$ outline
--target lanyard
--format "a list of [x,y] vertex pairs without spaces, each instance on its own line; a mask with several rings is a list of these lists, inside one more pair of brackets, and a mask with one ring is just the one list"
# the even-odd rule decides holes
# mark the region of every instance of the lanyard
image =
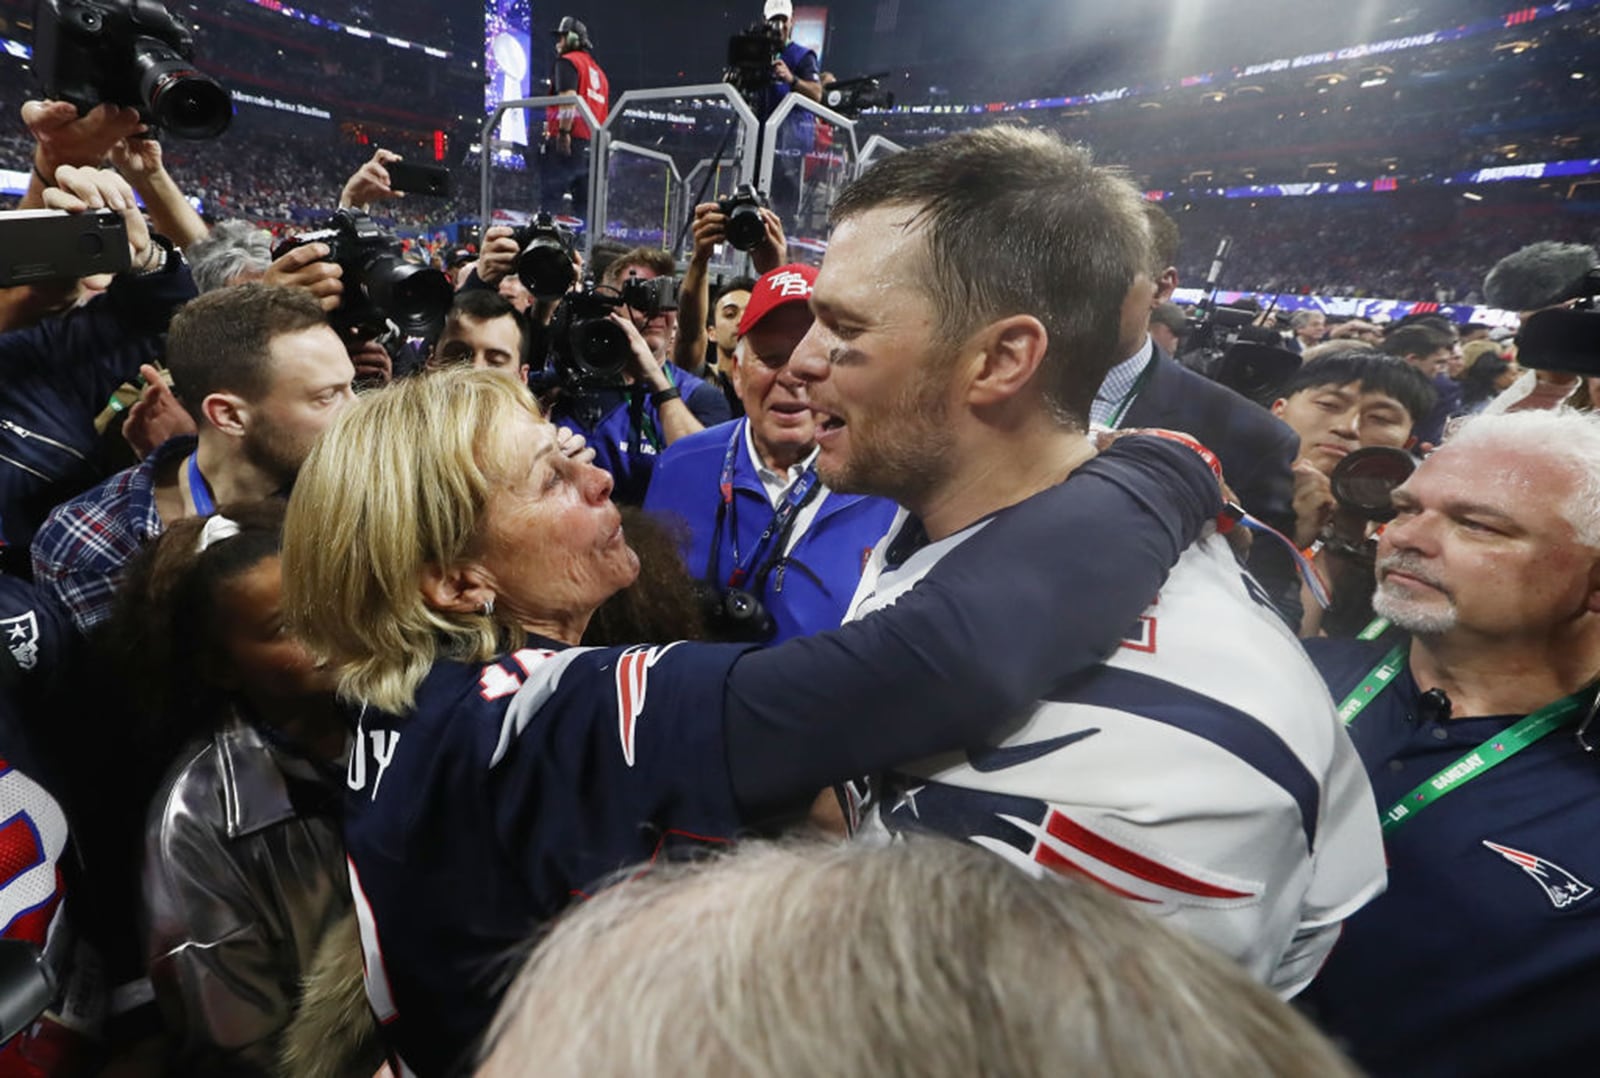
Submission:
[[[1575,694],[1539,709],[1466,753],[1408,792],[1383,815],[1381,825],[1384,834],[1392,832],[1425,807],[1537,742],[1560,727],[1585,707],[1581,694]],[[1403,644],[1393,647],[1340,704],[1337,714],[1347,726],[1383,691],[1406,666],[1407,650]],[[1376,637],[1389,626],[1379,618],[1366,628]]]
[[216,510],[210,489],[199,469],[196,451],[188,458],[187,467],[191,499],[195,507],[197,516],[208,516],[214,514]]
[[[735,566],[728,580],[728,587],[741,587],[749,577],[751,569],[759,560],[762,553],[775,536],[788,534],[800,509],[807,503],[818,488],[818,477],[813,463],[790,485],[767,527],[745,557],[740,557],[739,539],[733,481],[738,452],[742,445],[747,419],[736,424],[728,444],[719,483],[721,503],[719,507],[719,533],[724,514],[730,529],[732,554]],[[716,557],[714,541],[712,555]]]
[[1558,729],[1585,707],[1585,702],[1576,694],[1546,706],[1527,716],[1499,735],[1490,738],[1420,784],[1398,801],[1384,814],[1381,826],[1384,833],[1391,833],[1423,808],[1508,759]]
[[1156,355],[1153,350],[1151,358],[1144,366],[1133,385],[1118,404],[1109,418],[1106,425],[1112,429],[1116,429],[1131,404],[1150,377],[1157,359]]

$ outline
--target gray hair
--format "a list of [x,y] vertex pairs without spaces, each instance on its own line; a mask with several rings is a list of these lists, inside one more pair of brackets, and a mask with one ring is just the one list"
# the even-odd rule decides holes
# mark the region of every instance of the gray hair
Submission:
[[1290,318],[1290,327],[1296,329],[1301,328],[1310,324],[1316,316],[1326,318],[1325,313],[1319,310],[1303,309],[1293,313]]
[[1442,448],[1451,449],[1491,445],[1504,450],[1519,451],[1545,458],[1554,464],[1566,467],[1574,477],[1575,485],[1561,512],[1573,527],[1580,543],[1600,552],[1600,415],[1563,408],[1558,410],[1534,410],[1469,417],[1456,423],[1450,430]]
[[1223,956],[1167,929],[1090,883],[1068,878],[1034,878],[972,846],[923,837],[888,847],[749,844],[706,865],[668,867],[619,885],[567,914],[532,955],[509,992],[490,1033],[480,1077],[648,1074],[670,1078],[710,1074],[958,1077],[1099,1074],[1141,1076],[1347,1076],[1356,1073],[1310,1024]]
[[272,261],[270,232],[243,220],[231,220],[217,223],[206,237],[190,245],[185,253],[199,292],[204,293],[232,285],[258,280],[265,274]]

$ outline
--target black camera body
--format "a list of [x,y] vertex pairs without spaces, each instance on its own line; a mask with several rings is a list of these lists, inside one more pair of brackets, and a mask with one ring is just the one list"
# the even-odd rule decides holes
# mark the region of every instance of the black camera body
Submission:
[[369,341],[382,336],[391,320],[409,337],[435,337],[441,331],[455,295],[449,278],[439,270],[410,263],[403,257],[401,242],[365,214],[354,210],[335,211],[322,229],[289,238],[274,251],[274,259],[304,244],[320,242],[331,248],[327,259],[342,268],[343,297],[340,306],[331,313],[330,320],[345,338]]
[[103,273],[120,273],[131,267],[125,222],[120,214],[110,211],[72,214],[57,211],[17,211],[0,213],[0,287],[12,287],[41,281],[78,278]]
[[759,94],[773,82],[773,66],[786,46],[782,32],[769,22],[759,22],[729,39],[724,80],[733,85],[746,95]]
[[766,225],[759,211],[768,205],[767,199],[750,184],[739,184],[732,195],[718,200],[719,211],[726,216],[725,235],[728,241],[736,250],[747,252],[760,245],[766,236]]
[[755,594],[739,588],[718,589],[705,581],[695,582],[694,589],[710,637],[715,641],[730,643],[768,643],[776,634],[777,628],[770,612]]
[[608,319],[611,312],[626,307],[652,319],[664,311],[677,309],[678,283],[675,277],[644,279],[629,276],[615,292],[591,286],[567,293],[554,312],[549,328],[550,352],[556,377],[561,385],[576,392],[623,388],[631,347],[625,330]]
[[1300,366],[1300,357],[1282,346],[1282,339],[1277,330],[1256,324],[1260,311],[1223,306],[1213,306],[1200,319],[1191,319],[1184,336],[1179,359],[1187,366],[1253,401],[1267,405],[1278,395],[1277,391]]
[[157,0],[39,0],[36,12],[33,65],[47,97],[71,102],[83,113],[103,102],[138,109],[146,123],[184,139],[209,139],[221,135],[231,123],[234,108],[228,90],[193,67],[194,37],[188,23]]
[[512,237],[521,249],[516,262],[516,273],[523,284],[538,299],[545,300],[558,298],[568,293],[577,279],[574,264],[575,240],[573,233],[556,222],[551,213],[539,212],[530,223],[515,229]]

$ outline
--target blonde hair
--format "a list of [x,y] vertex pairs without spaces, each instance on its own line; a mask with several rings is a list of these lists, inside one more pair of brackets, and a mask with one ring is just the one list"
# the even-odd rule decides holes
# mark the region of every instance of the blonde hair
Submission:
[[1342,1078],[1357,1073],[1312,1025],[1219,953],[1170,930],[1091,883],[1067,877],[1034,878],[969,845],[922,836],[887,847],[748,844],[706,865],[659,868],[605,892],[564,916],[530,958],[507,995],[490,1032],[480,1078],[648,1074],[665,1078],[731,1073],[786,1078],[817,1075],[945,1078],[1116,1075],[1126,1078]]
[[426,565],[456,566],[468,553],[496,481],[493,436],[518,412],[543,419],[530,393],[497,371],[454,369],[405,380],[363,397],[344,411],[320,438],[299,473],[287,510],[282,551],[285,613],[296,635],[320,658],[340,667],[339,692],[343,698],[398,714],[411,709],[417,686],[439,660],[489,661],[502,649],[503,627],[489,615],[452,615],[427,606],[419,586]]

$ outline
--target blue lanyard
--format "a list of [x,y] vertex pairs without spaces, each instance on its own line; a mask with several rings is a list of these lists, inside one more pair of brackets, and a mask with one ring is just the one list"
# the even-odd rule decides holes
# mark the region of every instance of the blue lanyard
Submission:
[[198,516],[208,516],[217,512],[209,486],[198,468],[197,451],[190,455],[187,464],[191,498],[193,502]]
[[[762,553],[775,536],[787,535],[799,510],[808,502],[817,487],[818,479],[814,465],[809,467],[790,485],[767,527],[745,557],[740,557],[737,519],[733,480],[738,453],[745,434],[747,419],[737,423],[728,444],[719,483],[721,501],[718,532],[725,514],[731,533],[732,554],[735,566],[728,580],[728,587],[741,587],[749,577],[751,569],[759,560]],[[718,540],[714,539],[712,555],[715,558],[715,545]]]

